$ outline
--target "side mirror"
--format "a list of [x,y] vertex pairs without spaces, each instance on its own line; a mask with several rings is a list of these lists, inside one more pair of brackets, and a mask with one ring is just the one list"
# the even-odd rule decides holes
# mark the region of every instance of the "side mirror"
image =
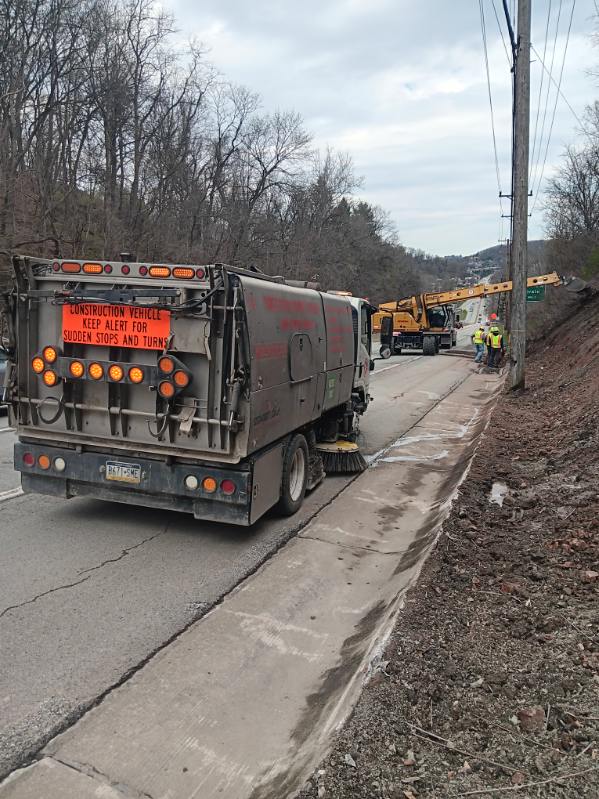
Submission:
[[373,359],[371,359],[369,364],[371,372],[375,367],[375,362]]

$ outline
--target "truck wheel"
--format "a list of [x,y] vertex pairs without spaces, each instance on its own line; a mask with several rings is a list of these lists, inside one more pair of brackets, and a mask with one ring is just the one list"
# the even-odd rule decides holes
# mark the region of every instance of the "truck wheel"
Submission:
[[309,459],[307,442],[303,435],[299,434],[293,436],[286,450],[283,465],[281,488],[281,497],[278,504],[278,510],[284,515],[290,516],[296,512],[302,504],[305,494],[308,476]]
[[425,336],[423,343],[423,355],[428,356],[432,356],[437,354],[438,350],[437,345],[436,338],[432,336]]
[[391,349],[387,346],[385,345],[380,347],[379,353],[382,359],[388,359],[391,355]]

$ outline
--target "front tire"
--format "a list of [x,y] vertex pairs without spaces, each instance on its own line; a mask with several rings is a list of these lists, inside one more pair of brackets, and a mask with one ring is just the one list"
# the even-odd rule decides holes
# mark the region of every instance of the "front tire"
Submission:
[[432,336],[426,336],[423,341],[423,355],[428,356],[432,356],[436,355],[438,351],[438,347],[436,337]]
[[308,447],[305,437],[300,433],[291,438],[284,457],[281,486],[281,495],[277,508],[283,515],[291,516],[301,507],[305,495],[308,477],[309,460]]

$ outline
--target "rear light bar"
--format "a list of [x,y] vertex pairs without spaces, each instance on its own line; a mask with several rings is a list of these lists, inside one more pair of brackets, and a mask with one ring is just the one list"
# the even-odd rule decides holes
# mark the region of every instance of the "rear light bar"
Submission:
[[228,478],[220,479],[220,481],[214,477],[210,475],[203,477],[192,474],[188,474],[183,481],[186,489],[193,492],[198,491],[207,496],[214,496],[218,494],[228,497],[233,497],[238,491],[239,487],[233,479]]
[[35,453],[30,452],[25,452],[22,457],[23,465],[29,469],[36,466],[44,471],[48,471],[52,467],[53,470],[59,473],[64,472],[67,464],[64,458],[59,456],[52,458],[48,455],[44,453],[39,454],[36,459]]
[[164,354],[159,357],[156,365],[122,363],[92,359],[63,357],[59,349],[49,345],[43,348],[41,355],[35,355],[31,361],[32,372],[40,376],[47,387],[54,387],[63,379],[75,381],[87,380],[117,384],[148,384],[156,387],[158,393],[164,400],[171,400],[192,383],[192,373],[178,358],[170,354]]
[[195,280],[206,281],[208,274],[207,267],[183,266],[149,265],[142,264],[135,265],[112,263],[65,261],[54,261],[51,268],[56,273],[98,275],[111,274],[135,277],[142,277],[158,279],[171,279],[197,281]]
[[171,355],[164,355],[159,358],[157,365],[123,363],[91,359],[62,357],[54,347],[45,347],[42,355],[36,355],[31,362],[32,371],[41,377],[46,386],[53,387],[63,379],[75,381],[87,380],[117,384],[127,383],[153,385],[157,387],[158,394],[164,399],[170,400],[190,385],[192,381],[192,373],[180,360]]
[[62,357],[58,360],[56,371],[62,378],[78,382],[82,380],[89,380],[93,382],[106,382],[116,384],[146,384],[155,385],[158,377],[158,370],[156,366],[142,364],[144,365],[110,361],[102,361],[97,359],[69,358]]

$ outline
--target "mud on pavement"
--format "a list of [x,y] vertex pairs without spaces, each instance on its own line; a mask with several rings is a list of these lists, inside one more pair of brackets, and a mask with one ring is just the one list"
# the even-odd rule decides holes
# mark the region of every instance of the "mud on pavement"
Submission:
[[594,298],[573,320],[557,329],[529,361],[526,393],[503,396],[437,547],[424,568],[419,584],[411,590],[376,674],[367,686],[349,722],[336,736],[331,754],[314,772],[300,798],[375,797],[409,799],[516,795],[526,797],[599,797],[599,545],[598,541],[599,481],[599,303]]

